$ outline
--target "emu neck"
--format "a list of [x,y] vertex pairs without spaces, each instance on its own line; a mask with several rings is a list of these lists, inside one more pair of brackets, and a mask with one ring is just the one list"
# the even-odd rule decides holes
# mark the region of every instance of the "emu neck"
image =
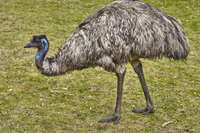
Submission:
[[38,49],[38,51],[35,57],[35,62],[38,69],[42,69],[42,65],[46,54],[48,50],[49,49],[44,48],[42,49]]

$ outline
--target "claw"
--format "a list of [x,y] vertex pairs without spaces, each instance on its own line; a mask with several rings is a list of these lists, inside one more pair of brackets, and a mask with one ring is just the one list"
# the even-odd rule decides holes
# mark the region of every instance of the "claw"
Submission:
[[144,115],[149,114],[154,112],[154,109],[150,107],[146,107],[143,109],[133,109],[132,111],[135,113],[142,113]]
[[100,120],[98,122],[102,123],[107,122],[114,122],[114,124],[120,123],[119,122],[119,121],[121,117],[118,115],[113,115],[108,117],[107,117]]

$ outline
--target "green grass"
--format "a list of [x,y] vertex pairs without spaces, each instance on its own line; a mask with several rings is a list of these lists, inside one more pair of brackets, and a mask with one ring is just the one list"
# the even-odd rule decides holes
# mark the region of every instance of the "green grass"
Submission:
[[[186,62],[175,62],[164,58],[160,60],[149,60],[143,59],[144,72],[156,110],[154,114],[144,115],[135,114],[131,112],[133,107],[145,107],[145,101],[141,87],[137,77],[129,64],[125,81],[123,97],[122,114],[122,118],[119,125],[108,123],[103,124],[96,122],[101,118],[112,114],[115,105],[116,91],[116,78],[114,74],[107,72],[100,68],[88,69],[80,71],[76,71],[62,76],[54,77],[48,77],[41,75],[35,66],[34,61],[36,50],[22,48],[31,39],[32,35],[46,34],[50,41],[50,48],[49,55],[55,54],[58,49],[65,41],[68,36],[73,32],[80,22],[99,8],[113,0],[8,0],[1,0],[0,3],[0,132],[5,133],[25,132],[29,133],[44,132],[52,133],[56,132],[60,133],[64,132],[69,133],[73,132],[77,133],[98,132],[112,133],[116,132],[133,133],[142,133],[147,132],[156,133],[175,132],[180,133],[187,132],[196,133],[200,132],[200,32],[200,0],[143,0],[174,16],[180,20],[189,38],[191,51]],[[166,126],[161,126],[167,122],[169,122]]]

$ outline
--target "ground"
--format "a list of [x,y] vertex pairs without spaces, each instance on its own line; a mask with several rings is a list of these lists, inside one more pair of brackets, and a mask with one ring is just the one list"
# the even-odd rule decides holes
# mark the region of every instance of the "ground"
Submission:
[[154,60],[142,59],[146,80],[153,100],[155,105],[155,114],[145,115],[132,113],[131,110],[136,107],[145,107],[145,101],[142,90],[137,77],[129,64],[125,81],[122,108],[122,118],[119,124],[105,123],[96,122],[103,117],[111,115],[114,109],[116,96],[116,78],[114,74],[107,72],[100,68],[92,68],[81,71],[76,71],[62,76],[54,77],[48,77],[41,75],[36,68],[34,63],[35,49],[24,49],[23,46],[31,40],[32,35],[46,34],[50,41],[50,46],[49,55],[55,54],[58,49],[65,41],[68,36],[73,32],[80,22],[99,8],[113,0],[19,0],[1,0],[0,3],[0,132],[5,133],[22,133],[26,132],[31,133],[41,132],[78,133],[96,132],[111,133],[120,132],[129,133],[150,133],[187,132],[196,133],[200,132],[200,34],[200,0],[142,0],[166,12],[180,20],[190,41],[190,53],[187,60],[178,62],[164,58],[159,60]]

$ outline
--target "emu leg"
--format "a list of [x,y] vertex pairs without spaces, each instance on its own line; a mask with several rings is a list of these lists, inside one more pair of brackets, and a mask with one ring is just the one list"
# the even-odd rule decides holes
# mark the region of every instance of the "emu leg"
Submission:
[[119,121],[121,117],[121,110],[122,94],[123,87],[124,77],[126,72],[124,68],[124,71],[121,73],[117,73],[116,71],[117,81],[117,95],[116,104],[115,111],[113,115],[102,119],[98,121],[101,122],[114,122],[115,124],[119,123]]
[[133,109],[133,112],[138,113],[147,114],[152,113],[154,112],[154,108],[153,103],[150,96],[147,85],[146,84],[144,76],[141,62],[139,60],[131,62],[131,64],[134,69],[134,70],[137,74],[141,84],[145,97],[146,101],[146,107],[143,109]]

